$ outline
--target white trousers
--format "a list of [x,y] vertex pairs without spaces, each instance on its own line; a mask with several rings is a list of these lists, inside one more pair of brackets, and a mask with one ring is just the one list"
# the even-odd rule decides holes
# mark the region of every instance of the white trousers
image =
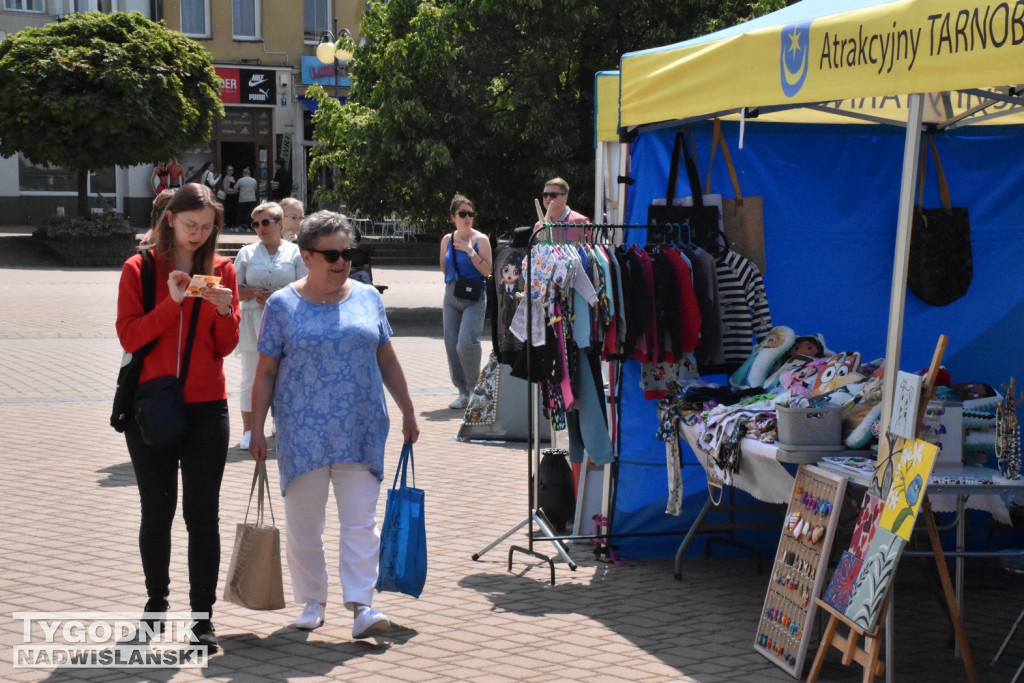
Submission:
[[291,576],[294,600],[300,605],[312,600],[326,604],[328,593],[328,573],[323,540],[329,487],[333,485],[340,527],[340,535],[338,567],[345,607],[350,610],[355,603],[371,605],[378,574],[380,538],[376,522],[376,508],[382,483],[363,464],[345,463],[324,467],[302,475],[290,481],[286,489],[285,504],[286,554]]
[[253,388],[259,356],[258,351],[244,351],[237,353],[241,361],[241,377],[239,397],[239,406],[241,411],[246,412],[252,412],[252,404]]

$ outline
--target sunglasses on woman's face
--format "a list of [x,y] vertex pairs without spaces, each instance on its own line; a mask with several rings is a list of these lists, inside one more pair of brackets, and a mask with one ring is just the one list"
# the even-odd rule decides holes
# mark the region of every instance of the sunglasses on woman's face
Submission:
[[272,219],[265,218],[259,221],[255,220],[251,224],[254,229],[259,227],[261,224],[264,228],[279,221]]
[[312,248],[308,251],[322,255],[325,261],[332,264],[337,262],[341,258],[350,263],[357,251],[355,248],[347,248],[343,250],[338,250],[332,249],[326,250],[312,249]]
[[472,218],[475,216],[475,212],[471,211],[461,210],[457,212],[457,216],[461,218]]

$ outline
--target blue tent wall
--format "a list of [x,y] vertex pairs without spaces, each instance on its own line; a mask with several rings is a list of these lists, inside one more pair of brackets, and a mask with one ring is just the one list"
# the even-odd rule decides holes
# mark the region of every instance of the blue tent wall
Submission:
[[[748,123],[744,149],[738,149],[738,125],[725,123],[725,130],[744,196],[763,196],[766,249],[765,283],[774,323],[791,327],[799,334],[820,332],[834,351],[860,351],[864,360],[884,357],[904,138],[903,129],[861,124],[811,125]],[[929,307],[908,292],[902,349],[902,369],[915,370],[928,366],[939,334],[950,336],[944,363],[956,381],[986,382],[997,387],[1012,376],[1024,381],[1024,168],[1024,138],[1009,127],[984,126],[957,130],[935,137],[954,205],[970,208],[974,278],[968,295],[946,307]],[[686,476],[683,517],[665,515],[667,496],[664,445],[655,439],[657,423],[655,401],[645,401],[639,389],[639,365],[630,362],[624,368],[621,453],[615,514],[615,533],[678,531],[680,536],[619,539],[620,553],[627,557],[670,557],[707,496],[704,475]],[[631,145],[631,178],[627,223],[644,225],[650,200],[664,197],[674,130],[643,132]],[[711,125],[702,123],[692,127],[703,183],[710,147]],[[734,193],[719,152],[712,176],[712,190],[730,198]],[[929,158],[924,206],[940,205],[933,164]],[[627,241],[644,243],[646,233],[642,229],[630,231]],[[676,197],[690,194],[683,169]],[[764,543],[777,541],[777,533],[760,535]]]
[[[744,149],[738,149],[737,125],[724,124],[743,194],[763,197],[766,250],[765,284],[775,324],[787,325],[800,334],[822,332],[833,351],[860,351],[864,360],[884,357],[904,138],[904,130],[877,125],[748,124]],[[1007,127],[977,126],[935,136],[954,205],[970,208],[974,277],[969,293],[949,306],[933,308],[907,293],[901,368],[913,371],[928,366],[939,334],[948,334],[949,343],[944,362],[956,381],[980,381],[997,386],[1012,377],[1024,378],[1024,221],[1024,136]],[[635,183],[630,190],[627,223],[644,224],[649,200],[664,196],[674,131],[664,130],[641,134],[632,147],[631,168]],[[710,123],[693,127],[701,173],[706,173],[710,142]],[[712,190],[731,198],[734,194],[719,153],[712,178]],[[934,168],[929,159],[924,206],[940,206]],[[690,194],[683,171],[677,196]],[[644,241],[643,231],[632,231],[631,241]]]

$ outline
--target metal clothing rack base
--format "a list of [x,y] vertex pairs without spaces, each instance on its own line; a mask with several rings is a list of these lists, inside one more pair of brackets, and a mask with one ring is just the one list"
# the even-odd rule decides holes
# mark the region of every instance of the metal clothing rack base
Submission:
[[[550,541],[554,543],[559,556],[575,572],[577,565],[570,557],[566,546],[553,531],[551,523],[535,505],[537,483],[533,473],[540,468],[534,465],[535,450],[534,445],[540,443],[538,422],[534,418],[534,408],[540,403],[537,394],[540,388],[532,382],[529,388],[530,411],[528,413],[528,447],[530,452],[528,460],[529,478],[530,483],[529,492],[530,512],[526,517],[472,555],[472,560],[477,561],[484,554],[524,526],[528,526],[528,547],[514,546],[510,547],[508,557],[508,572],[512,569],[513,554],[518,551],[548,563],[551,574],[551,585],[555,585],[555,575],[554,558],[535,551],[533,547],[535,541]],[[534,523],[543,535],[537,536],[533,533]]]

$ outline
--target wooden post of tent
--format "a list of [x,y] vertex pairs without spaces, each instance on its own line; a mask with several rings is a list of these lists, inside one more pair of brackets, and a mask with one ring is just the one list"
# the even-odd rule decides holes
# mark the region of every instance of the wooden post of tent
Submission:
[[[871,683],[876,676],[881,676],[885,669],[885,664],[879,660],[883,642],[884,624],[891,597],[891,592],[885,602],[879,615],[878,623],[874,632],[868,632],[823,600],[815,597],[815,604],[830,615],[829,621],[808,677],[807,683],[814,683],[819,675],[829,648],[834,647],[842,653],[842,665],[847,666],[854,662],[864,666],[863,683]],[[842,623],[849,628],[848,634],[844,636],[837,633],[838,626]],[[865,648],[857,647],[861,637],[864,639]]]
[[[972,683],[977,681],[972,656],[960,616],[954,591],[935,522],[926,490],[921,507],[933,552],[956,638],[960,648],[968,680]],[[935,380],[948,340],[947,335],[941,335],[925,380],[917,418],[917,425],[921,423],[927,403],[935,394]]]

